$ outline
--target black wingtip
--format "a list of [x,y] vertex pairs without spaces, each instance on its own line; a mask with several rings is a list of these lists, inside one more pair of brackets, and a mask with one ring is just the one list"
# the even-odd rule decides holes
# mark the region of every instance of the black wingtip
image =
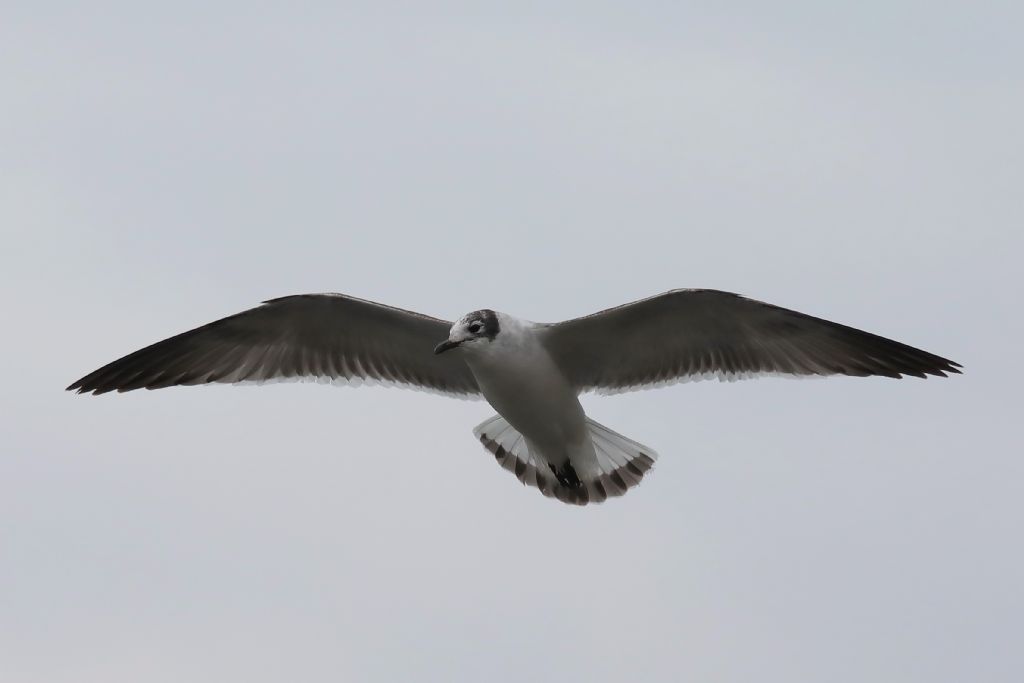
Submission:
[[946,377],[950,374],[955,374],[959,375],[963,374],[962,365],[954,361],[946,359],[941,359],[941,363],[937,367],[926,370],[927,373],[935,376]]
[[904,347],[912,353],[901,353],[904,363],[896,370],[903,376],[911,376],[926,379],[930,377],[947,377],[952,374],[963,374],[962,365],[954,361],[909,347]]
[[105,387],[96,381],[91,379],[92,375],[87,375],[65,388],[65,391],[69,391],[73,392],[77,395],[86,394],[98,395],[110,391],[113,387]]

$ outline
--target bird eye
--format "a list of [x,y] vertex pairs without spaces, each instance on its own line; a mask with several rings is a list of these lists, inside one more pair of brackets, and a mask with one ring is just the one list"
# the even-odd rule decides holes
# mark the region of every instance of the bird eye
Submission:
[[481,328],[481,326],[477,323],[473,323],[468,328],[470,332],[475,334],[479,332]]

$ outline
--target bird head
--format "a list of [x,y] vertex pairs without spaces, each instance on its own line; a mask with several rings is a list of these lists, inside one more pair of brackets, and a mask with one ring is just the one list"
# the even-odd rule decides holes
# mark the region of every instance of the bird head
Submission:
[[497,314],[492,309],[482,309],[467,314],[452,325],[448,339],[437,345],[434,350],[436,355],[458,347],[470,347],[481,346],[493,342],[499,332],[500,328]]

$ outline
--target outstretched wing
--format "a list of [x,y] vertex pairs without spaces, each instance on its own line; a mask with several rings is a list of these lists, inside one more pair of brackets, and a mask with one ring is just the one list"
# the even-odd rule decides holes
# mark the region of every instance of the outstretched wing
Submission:
[[300,378],[331,380],[367,380],[433,390],[452,395],[470,397],[480,394],[473,374],[458,354],[433,355],[434,344],[447,338],[451,322],[339,294],[305,294],[272,299],[262,305],[153,344],[102,367],[70,385],[67,389],[99,394],[115,390],[123,392],[141,388],[153,389],[171,386]]
[[728,379],[764,374],[882,376],[898,378],[904,375],[922,377],[960,372],[958,363],[886,338],[731,293],[712,290],[691,289],[673,291],[619,307],[542,328],[544,343],[572,384],[579,389],[615,393],[652,385],[712,376]]

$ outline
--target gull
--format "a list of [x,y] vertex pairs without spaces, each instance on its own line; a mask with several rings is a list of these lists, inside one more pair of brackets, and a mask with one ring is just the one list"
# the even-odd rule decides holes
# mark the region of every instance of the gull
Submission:
[[960,373],[958,363],[881,336],[724,291],[705,289],[679,289],[561,323],[535,323],[488,309],[474,310],[453,323],[429,316],[341,294],[302,294],[267,300],[262,305],[160,341],[102,367],[71,384],[67,390],[97,394],[186,385],[304,380],[347,384],[367,382],[429,390],[456,397],[484,399],[499,413],[474,428],[475,436],[505,470],[545,495],[570,504],[583,505],[621,495],[641,482],[658,457],[655,451],[588,418],[578,400],[582,392],[617,393],[699,379],[731,380],[766,375],[924,377]]

